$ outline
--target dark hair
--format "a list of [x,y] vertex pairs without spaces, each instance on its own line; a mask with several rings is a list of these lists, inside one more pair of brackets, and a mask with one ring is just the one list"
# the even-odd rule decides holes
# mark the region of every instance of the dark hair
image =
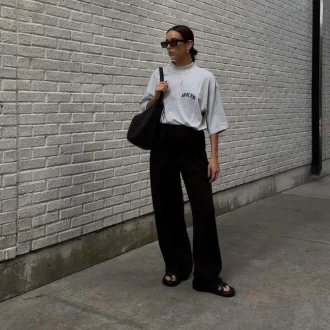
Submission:
[[[182,38],[186,41],[192,40],[194,44],[194,41],[194,35],[191,29],[188,27],[184,25],[178,25],[174,26],[167,31],[167,33],[170,31],[175,31],[181,34]],[[195,56],[196,56],[198,52],[194,47],[194,45],[193,45],[191,49],[190,50],[190,54],[193,62],[195,62]]]

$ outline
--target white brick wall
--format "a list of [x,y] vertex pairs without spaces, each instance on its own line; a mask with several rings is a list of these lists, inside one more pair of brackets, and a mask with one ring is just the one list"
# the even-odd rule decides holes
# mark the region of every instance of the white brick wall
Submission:
[[322,120],[323,122],[323,159],[330,159],[330,0],[326,0],[324,3],[324,14],[323,37],[323,68],[322,72],[323,76],[322,78],[323,88],[323,100],[322,98],[323,116]]
[[17,85],[16,81],[17,71],[17,55],[16,50],[17,36],[15,32],[15,18],[14,20],[15,11],[11,6],[11,1],[7,1],[3,4],[8,4],[8,6],[1,6],[4,1],[0,1],[1,7],[0,32],[1,39],[0,48],[0,260],[9,259],[15,257],[16,246],[17,218],[17,125],[17,114],[16,91]]
[[[138,0],[30,0],[0,0],[1,8],[1,104],[1,170],[3,175],[1,181],[0,252],[17,245],[17,254],[22,254],[145,214],[152,211],[148,167],[148,154],[133,147],[126,141],[126,133],[131,118],[138,110],[138,105],[152,71],[169,60],[159,45],[169,27],[181,23],[188,25],[196,32],[196,48],[200,51],[197,64],[213,71],[221,85],[224,104],[230,128],[221,138],[221,177],[214,186],[215,192],[309,163],[311,159],[311,87],[312,3],[308,0],[239,0],[235,1],[215,0],[150,1]],[[0,260],[14,256],[15,250],[0,253]],[[18,191],[17,236],[16,240],[16,192]],[[18,172],[16,168],[16,142],[18,146]],[[19,182],[16,189],[16,174]]]

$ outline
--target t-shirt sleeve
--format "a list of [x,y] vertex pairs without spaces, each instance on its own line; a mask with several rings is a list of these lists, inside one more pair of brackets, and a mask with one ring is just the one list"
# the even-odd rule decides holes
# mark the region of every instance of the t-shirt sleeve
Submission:
[[154,71],[151,76],[148,83],[147,89],[143,97],[140,102],[141,112],[145,111],[147,106],[148,101],[154,96],[156,84],[159,79],[159,77],[157,77],[157,73],[158,69]]
[[205,114],[206,118],[207,128],[209,135],[222,131],[228,128],[227,120],[224,112],[221,95],[220,89],[216,80],[212,73],[204,86],[203,85],[202,96],[203,102],[201,103],[205,106],[201,109]]

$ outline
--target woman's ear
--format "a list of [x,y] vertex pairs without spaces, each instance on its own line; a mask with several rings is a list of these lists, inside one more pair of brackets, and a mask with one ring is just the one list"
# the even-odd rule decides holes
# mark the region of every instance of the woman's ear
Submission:
[[193,45],[193,41],[191,40],[190,40],[187,42],[188,46],[188,51],[190,51],[192,49]]

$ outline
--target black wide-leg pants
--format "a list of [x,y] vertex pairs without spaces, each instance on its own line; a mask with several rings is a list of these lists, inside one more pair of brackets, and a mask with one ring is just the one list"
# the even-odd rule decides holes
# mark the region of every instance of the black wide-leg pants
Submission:
[[[161,124],[153,147],[150,156],[150,171],[152,196],[159,244],[165,263],[166,271],[175,273],[184,278],[189,276],[194,266],[194,276],[206,281],[213,281],[218,277],[222,267],[221,257],[218,239],[211,185],[208,176],[208,162],[205,147],[205,139],[204,132],[180,125]],[[180,174],[181,174],[187,191],[191,206],[193,218],[193,252],[192,254],[184,217],[184,205]]]

